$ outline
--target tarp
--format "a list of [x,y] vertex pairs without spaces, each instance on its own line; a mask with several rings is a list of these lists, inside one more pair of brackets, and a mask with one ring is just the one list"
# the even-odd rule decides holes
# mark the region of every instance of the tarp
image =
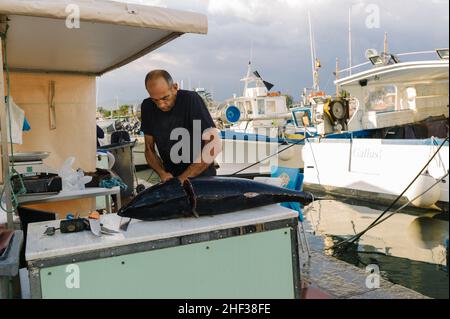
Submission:
[[[121,3],[112,1],[96,0],[0,0],[0,31],[5,29],[6,22],[9,27],[7,37],[9,66],[12,71],[56,72],[99,75],[124,65],[154,50],[185,33],[207,34],[207,17],[201,14],[157,7]],[[74,22],[73,17],[79,17],[79,29]]]

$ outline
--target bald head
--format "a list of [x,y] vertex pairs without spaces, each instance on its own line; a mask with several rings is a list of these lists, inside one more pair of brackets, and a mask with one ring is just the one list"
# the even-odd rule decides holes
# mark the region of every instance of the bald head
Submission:
[[164,79],[169,87],[171,87],[173,84],[173,80],[170,74],[165,70],[152,70],[146,75],[145,79],[145,83],[146,89],[148,84],[148,83],[154,81],[158,79]]
[[145,81],[145,85],[151,99],[156,104],[159,109],[165,112],[170,111],[173,107],[175,103],[178,87],[178,85],[173,83],[173,79],[167,71],[163,70],[153,70],[146,75]]

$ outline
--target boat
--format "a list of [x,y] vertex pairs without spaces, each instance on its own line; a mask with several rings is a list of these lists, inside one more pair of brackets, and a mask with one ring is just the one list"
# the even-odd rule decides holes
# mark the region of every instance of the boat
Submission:
[[[306,145],[302,150],[304,162],[304,187],[313,190],[319,190],[347,196],[353,196],[388,203],[403,193],[402,200],[412,201],[413,205],[426,208],[438,206],[447,210],[449,197],[448,182],[449,157],[448,152],[448,117],[449,113],[448,80],[449,63],[447,48],[426,53],[438,53],[439,59],[401,62],[399,56],[407,56],[412,54],[377,54],[375,50],[368,50],[366,55],[374,67],[334,81],[340,91],[347,95],[323,99],[313,106],[314,120],[319,137],[307,139]],[[407,188],[417,174],[419,175],[411,187]],[[421,171],[432,157],[430,164]]]
[[[221,129],[222,151],[216,159],[218,166],[218,175],[225,176],[235,175],[251,177],[265,175],[270,175],[272,168],[280,165],[278,156],[274,156],[281,150],[287,147],[287,134],[291,134],[290,139],[295,139],[297,127],[292,122],[292,112],[287,103],[287,98],[279,92],[270,92],[274,85],[262,79],[258,71],[253,71],[251,62],[249,62],[246,76],[241,81],[245,83],[242,96],[236,96],[226,101],[224,106],[220,109],[214,117],[218,128]],[[292,150],[284,152],[282,157],[285,162],[298,157],[293,155],[300,152]],[[297,162],[292,166],[301,166],[302,162]]]

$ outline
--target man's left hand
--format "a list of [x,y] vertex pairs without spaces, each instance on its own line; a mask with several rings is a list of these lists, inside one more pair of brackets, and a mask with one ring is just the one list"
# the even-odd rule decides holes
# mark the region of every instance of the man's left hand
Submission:
[[181,184],[185,184],[183,183],[189,178],[183,175],[181,175],[177,177],[181,183]]

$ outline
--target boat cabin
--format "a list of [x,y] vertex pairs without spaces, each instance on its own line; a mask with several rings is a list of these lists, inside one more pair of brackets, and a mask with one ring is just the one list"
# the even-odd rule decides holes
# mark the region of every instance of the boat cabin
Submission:
[[335,81],[338,86],[350,94],[350,117],[348,121],[348,131],[355,131],[375,129],[397,126],[419,122],[427,118],[442,116],[448,119],[449,111],[449,84],[448,80],[449,64],[448,59],[437,61],[425,61],[398,63],[378,67]]

